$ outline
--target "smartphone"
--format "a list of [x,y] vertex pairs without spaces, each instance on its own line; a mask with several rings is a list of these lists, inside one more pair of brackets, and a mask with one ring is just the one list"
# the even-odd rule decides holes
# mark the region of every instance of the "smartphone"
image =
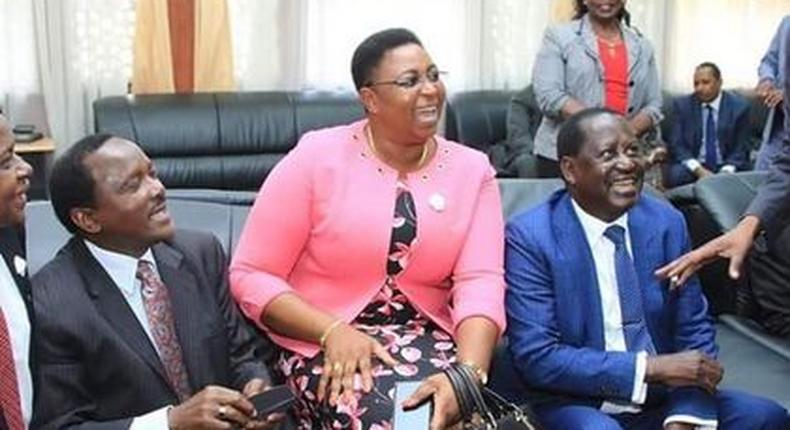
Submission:
[[255,407],[259,417],[265,417],[273,413],[284,412],[288,410],[295,400],[295,396],[289,387],[285,385],[280,385],[271,388],[250,398],[250,400]]
[[432,404],[431,400],[427,400],[416,407],[405,411],[401,404],[412,395],[417,389],[421,385],[421,381],[405,381],[403,382],[396,382],[395,387],[395,402],[393,418],[393,430],[424,430],[429,428],[432,410]]

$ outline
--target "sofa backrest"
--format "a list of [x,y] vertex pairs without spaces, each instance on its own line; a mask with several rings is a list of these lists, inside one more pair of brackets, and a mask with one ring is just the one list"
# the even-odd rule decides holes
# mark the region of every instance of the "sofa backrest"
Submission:
[[486,152],[490,145],[505,140],[507,136],[507,117],[510,104],[514,92],[505,90],[482,90],[457,93],[450,98],[446,111],[446,138]]
[[[168,209],[176,225],[180,228],[194,229],[212,233],[218,238],[226,251],[234,249],[250,208],[257,194],[253,192],[196,189],[168,189]],[[26,212],[27,240],[28,249],[27,254],[30,273],[35,273],[54,256],[57,251],[68,239],[70,235],[58,221],[49,201],[35,201],[28,204]],[[500,179],[499,183],[503,206],[503,215],[507,218],[516,213],[529,208],[543,201],[553,192],[564,185],[560,179]]]
[[703,179],[694,183],[694,195],[701,206],[707,211],[722,233],[734,227],[739,221],[756,195],[760,185],[767,179],[767,172],[759,171],[749,171],[723,175],[714,175]]
[[274,165],[291,149],[305,132],[325,127],[347,123],[362,118],[364,112],[355,95],[348,93],[320,92],[236,92],[222,93],[112,96],[94,101],[95,131],[117,135],[137,142],[152,159],[164,184],[169,188],[207,188],[229,190],[257,190]]

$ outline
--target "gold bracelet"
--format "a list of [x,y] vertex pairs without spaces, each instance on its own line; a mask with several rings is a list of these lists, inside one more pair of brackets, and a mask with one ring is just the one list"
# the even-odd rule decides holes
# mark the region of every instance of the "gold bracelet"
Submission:
[[486,385],[488,381],[488,376],[486,372],[477,364],[470,360],[466,360],[461,362],[461,364],[469,368],[475,375],[479,380],[482,385]]
[[319,342],[321,349],[325,349],[325,344],[329,334],[343,322],[341,319],[337,319],[330,324],[322,333],[320,337]]

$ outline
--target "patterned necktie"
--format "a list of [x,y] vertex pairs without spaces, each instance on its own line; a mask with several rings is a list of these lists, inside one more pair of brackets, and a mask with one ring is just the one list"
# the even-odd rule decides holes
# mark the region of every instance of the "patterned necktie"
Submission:
[[159,354],[169,380],[181,401],[188,399],[192,391],[188,381],[187,371],[183,361],[182,351],[176,335],[174,320],[167,288],[154,271],[150,262],[139,260],[136,275],[142,284],[142,298],[152,335],[156,344]]
[[1,308],[0,311],[0,406],[9,430],[24,430],[25,428],[21,410],[21,404],[18,383],[9,333],[5,317]]
[[646,351],[651,355],[656,352],[646,325],[642,303],[642,297],[637,275],[633,261],[627,250],[625,240],[625,229],[617,224],[607,228],[604,234],[615,246],[614,256],[616,276],[622,319],[623,329],[627,350],[633,352]]
[[705,104],[706,112],[706,121],[704,141],[705,143],[705,158],[704,163],[706,168],[711,171],[715,172],[718,164],[717,155],[718,150],[716,142],[717,138],[716,128],[714,116],[715,112],[713,108],[710,104]]

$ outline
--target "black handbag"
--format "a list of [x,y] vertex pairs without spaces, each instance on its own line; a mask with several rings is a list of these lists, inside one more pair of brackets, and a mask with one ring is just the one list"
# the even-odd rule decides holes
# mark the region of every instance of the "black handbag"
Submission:
[[454,364],[444,370],[450,381],[455,392],[463,422],[463,428],[473,430],[543,430],[542,426],[538,423],[534,413],[526,405],[520,407],[508,401],[488,387],[480,386],[471,368],[463,364]]

